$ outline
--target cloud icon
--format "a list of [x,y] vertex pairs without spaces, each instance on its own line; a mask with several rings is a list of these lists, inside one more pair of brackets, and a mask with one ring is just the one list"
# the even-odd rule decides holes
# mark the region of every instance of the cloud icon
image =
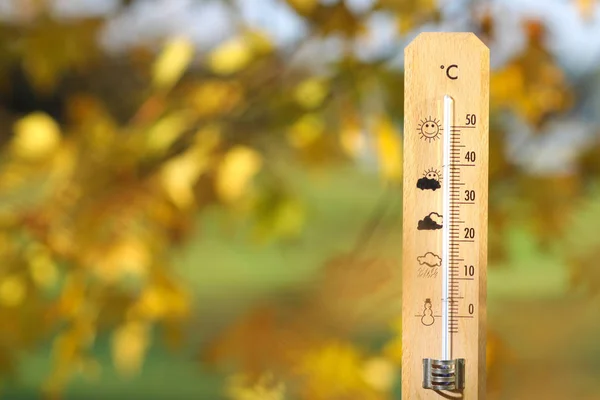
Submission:
[[422,220],[419,220],[417,230],[433,230],[442,229],[443,225],[443,216],[437,213],[433,212],[428,215]]
[[417,257],[417,262],[418,261],[420,265],[425,265],[424,264],[430,267],[432,267],[441,266],[442,258],[437,255],[431,252],[427,252],[424,256]]

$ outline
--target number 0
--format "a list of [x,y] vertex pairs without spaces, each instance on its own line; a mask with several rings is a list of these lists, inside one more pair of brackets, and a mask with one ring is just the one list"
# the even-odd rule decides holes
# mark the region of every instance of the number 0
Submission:
[[472,314],[470,315],[474,314],[474,306],[473,304],[469,304],[468,309],[469,314]]

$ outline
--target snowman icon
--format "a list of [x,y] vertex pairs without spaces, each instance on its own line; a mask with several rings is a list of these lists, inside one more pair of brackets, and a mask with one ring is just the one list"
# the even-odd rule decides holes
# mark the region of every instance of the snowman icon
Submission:
[[421,321],[423,325],[428,326],[432,326],[435,321],[435,319],[433,315],[432,306],[431,300],[428,298],[425,300],[423,314],[421,318]]

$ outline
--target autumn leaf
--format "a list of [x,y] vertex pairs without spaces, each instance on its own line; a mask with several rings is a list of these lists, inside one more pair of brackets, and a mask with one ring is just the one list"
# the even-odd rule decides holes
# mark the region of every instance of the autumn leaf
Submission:
[[160,174],[161,182],[170,199],[181,209],[187,209],[193,204],[194,200],[193,186],[200,176],[208,166],[208,160],[202,149],[194,148],[179,156],[174,158],[163,166]]
[[17,157],[32,161],[42,159],[52,154],[58,147],[61,141],[60,127],[51,117],[44,113],[38,112],[29,115],[16,122],[14,127],[15,135],[11,144],[12,150]]
[[128,322],[116,330],[112,336],[111,349],[113,362],[118,372],[127,377],[131,377],[139,373],[149,344],[149,327],[145,324],[141,322]]
[[165,90],[171,88],[181,77],[193,59],[194,53],[194,44],[188,38],[182,37],[177,37],[171,39],[167,44],[153,66],[153,83],[154,87]]
[[31,252],[29,258],[29,264],[30,272],[33,282],[41,288],[51,288],[56,284],[58,277],[58,270],[51,256],[47,250],[42,248],[38,248]]
[[148,152],[152,155],[160,154],[167,150],[172,144],[185,130],[190,124],[192,119],[188,113],[184,111],[176,113],[173,113],[166,116],[157,121],[149,130],[147,133],[147,144]]
[[328,85],[324,80],[317,78],[313,78],[302,81],[296,88],[294,94],[297,103],[305,109],[313,109],[319,107],[323,102],[328,93]]
[[260,169],[262,165],[262,158],[260,154],[253,149],[243,146],[236,146],[228,151],[224,157],[218,169],[216,181],[216,190],[222,200],[226,203],[232,203],[240,199],[248,187],[251,179]]
[[301,117],[289,128],[287,136],[290,143],[293,147],[300,148],[306,148],[317,140],[324,132],[325,124],[321,116],[317,113],[308,113]]
[[246,68],[256,58],[272,51],[272,44],[268,37],[260,31],[254,31],[250,30],[245,32],[222,43],[208,54],[208,65],[212,71],[219,75],[225,76],[234,74]]
[[253,55],[252,49],[249,42],[242,36],[231,39],[223,43],[209,54],[208,60],[210,68],[216,73],[220,75],[230,75],[243,69],[252,61]]

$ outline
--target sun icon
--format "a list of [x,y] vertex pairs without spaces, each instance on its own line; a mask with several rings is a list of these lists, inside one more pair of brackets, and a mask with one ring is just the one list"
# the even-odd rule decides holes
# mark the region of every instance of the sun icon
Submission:
[[424,174],[424,177],[431,180],[435,180],[436,181],[441,182],[441,180],[440,171],[436,170],[432,168],[433,169],[426,170]]
[[427,119],[420,121],[418,128],[421,138],[430,142],[438,139],[441,135],[440,121],[429,116]]

